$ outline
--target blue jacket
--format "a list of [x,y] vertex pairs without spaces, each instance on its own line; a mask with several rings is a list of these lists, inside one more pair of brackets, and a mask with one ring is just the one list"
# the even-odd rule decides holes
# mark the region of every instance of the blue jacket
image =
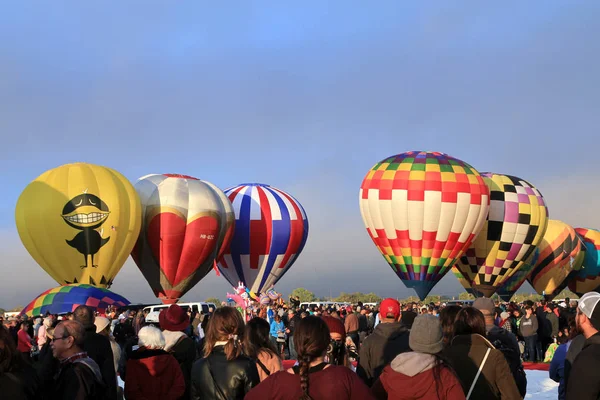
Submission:
[[566,357],[568,348],[571,342],[567,342],[569,343],[559,345],[555,352],[550,364],[549,373],[549,377],[553,380],[559,383],[558,394],[558,400],[564,400],[566,395],[566,389],[564,379],[564,364]]
[[270,335],[276,338],[277,338],[278,334],[278,331],[285,331],[285,329],[283,321],[281,321],[278,323],[273,319],[270,324]]

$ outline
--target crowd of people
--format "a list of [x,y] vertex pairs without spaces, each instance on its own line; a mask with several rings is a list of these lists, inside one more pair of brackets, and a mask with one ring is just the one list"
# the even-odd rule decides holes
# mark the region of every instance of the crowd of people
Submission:
[[[47,315],[31,319],[24,316],[9,319],[0,323],[0,393],[8,399],[128,400],[145,399],[342,399],[523,399],[527,392],[527,380],[522,361],[550,361],[550,377],[559,383],[558,399],[576,400],[600,398],[600,335],[600,294],[591,291],[579,300],[556,304],[549,302],[502,303],[485,298],[477,299],[470,305],[400,303],[388,297],[376,307],[356,305],[302,308],[297,298],[271,306],[257,305],[245,310],[224,305],[205,314],[194,313],[175,304],[160,312],[157,319],[143,311],[109,310],[101,314],[85,306],[79,306],[73,312],[63,316]],[[117,375],[125,384],[118,385]],[[286,362],[294,365],[286,369]]]

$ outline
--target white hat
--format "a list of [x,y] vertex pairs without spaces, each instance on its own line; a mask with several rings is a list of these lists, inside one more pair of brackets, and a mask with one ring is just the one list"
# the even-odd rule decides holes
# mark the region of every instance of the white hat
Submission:
[[96,333],[99,333],[103,331],[106,327],[110,325],[110,320],[104,317],[96,317],[94,323],[96,327]]
[[600,322],[600,307],[597,307],[598,302],[600,302],[600,294],[596,292],[589,292],[580,298],[578,307],[584,315],[585,315],[591,320],[598,322]]

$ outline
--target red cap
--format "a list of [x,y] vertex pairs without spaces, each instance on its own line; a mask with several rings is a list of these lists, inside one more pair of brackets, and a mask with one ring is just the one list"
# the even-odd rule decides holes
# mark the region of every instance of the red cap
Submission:
[[380,307],[380,312],[381,318],[392,318],[397,319],[400,315],[400,305],[398,301],[392,298],[387,298],[381,302]]

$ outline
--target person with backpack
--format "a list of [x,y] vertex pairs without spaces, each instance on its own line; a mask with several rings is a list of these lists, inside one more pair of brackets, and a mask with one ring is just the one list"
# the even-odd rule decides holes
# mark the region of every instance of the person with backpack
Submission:
[[527,384],[527,378],[521,361],[520,350],[516,336],[505,329],[494,324],[494,318],[495,304],[490,298],[478,298],[473,302],[473,307],[481,311],[484,316],[485,321],[486,337],[491,344],[498,350],[502,352],[508,364],[520,394],[524,398],[526,394]]
[[485,319],[481,311],[473,307],[463,307],[457,315],[455,322],[454,336],[449,346],[445,348],[442,354],[455,371],[460,381],[467,400],[483,399],[488,400],[500,399],[505,400],[521,400],[522,398],[503,353],[494,347],[486,337]]

